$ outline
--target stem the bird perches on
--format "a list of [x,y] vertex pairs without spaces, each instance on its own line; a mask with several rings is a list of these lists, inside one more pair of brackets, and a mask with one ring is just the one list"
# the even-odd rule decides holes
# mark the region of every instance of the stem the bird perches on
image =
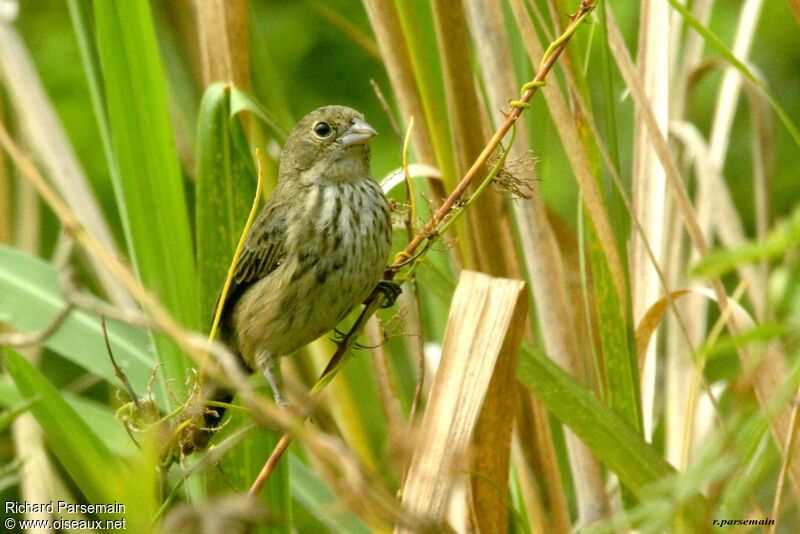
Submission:
[[[562,35],[548,47],[537,73],[533,80],[525,85],[520,100],[512,102],[512,107],[505,119],[460,182],[439,208],[420,232],[408,243],[403,252],[408,256],[412,256],[416,250],[428,236],[435,234],[438,224],[445,219],[454,206],[463,196],[491,155],[497,148],[516,122],[538,88],[543,86],[547,77],[578,26],[586,17],[594,7],[594,3],[588,0],[584,0]],[[390,267],[390,271],[396,271]]]
[[[431,241],[439,236],[440,226],[454,210],[491,156],[501,144],[503,140],[512,129],[538,88],[545,85],[547,77],[579,25],[594,8],[594,2],[590,0],[583,0],[561,36],[550,45],[545,53],[534,79],[523,86],[519,100],[509,100],[510,109],[502,123],[456,187],[436,211],[431,218],[398,255],[400,259],[388,267],[384,275],[385,281],[392,281],[401,268],[409,264],[408,258],[413,258],[418,249],[426,240]],[[366,321],[378,308],[382,294],[376,290],[365,303],[364,309],[353,326],[340,342],[328,365],[311,391],[312,395],[319,392],[335,375],[342,366],[342,360],[349,350]],[[281,439],[273,451],[250,489],[249,494],[257,494],[264,484],[291,441],[291,436],[288,432]]]

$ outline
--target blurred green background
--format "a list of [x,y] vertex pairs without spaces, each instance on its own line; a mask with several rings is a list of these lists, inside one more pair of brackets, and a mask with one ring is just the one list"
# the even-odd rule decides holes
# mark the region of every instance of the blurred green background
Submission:
[[[373,173],[379,180],[400,166],[402,139],[393,129],[369,81],[374,79],[396,114],[398,107],[361,1],[251,0],[249,29],[252,87],[247,88],[285,130],[290,128],[302,115],[319,106],[336,102],[361,110],[381,134],[373,141]],[[39,73],[121,248],[124,238],[110,177],[68,9],[64,0],[23,0],[16,25],[30,50]],[[203,88],[192,0],[150,1],[168,86],[172,124],[186,185],[195,180],[195,126]],[[800,124],[800,27],[784,1],[764,1],[748,64],[762,77],[793,123]],[[544,202],[570,232],[565,249],[578,248],[571,242],[578,232],[579,188],[544,98],[537,93],[525,117]],[[363,438],[358,453],[375,461],[386,486],[394,490],[400,482],[392,468],[391,429],[377,400],[379,394],[369,358],[357,358],[343,374],[351,379],[350,411],[336,422],[345,425],[350,417],[355,427],[341,434]],[[752,135],[756,135],[747,97],[742,95],[728,143],[724,174],[748,237],[755,235]],[[768,171],[769,227],[800,207],[800,151],[784,126],[773,115],[766,146],[771,152],[771,167]],[[419,270],[426,341],[440,341],[444,328],[455,268],[441,243]],[[605,132],[603,66],[599,65],[603,43],[596,20],[583,25],[569,45],[570,60],[589,60],[580,67],[601,135]],[[718,56],[707,46],[704,53],[709,62],[687,99],[687,117],[705,137],[710,130],[723,70]],[[622,179],[630,192],[634,154],[633,107],[629,93],[612,62],[611,70]],[[407,338],[395,337],[387,344],[403,416],[409,412],[416,376]],[[420,26],[409,32],[430,55],[429,71],[442,74],[429,1],[407,0]],[[756,412],[749,385],[735,384],[721,394],[722,413],[731,429],[742,430],[739,408],[749,416]],[[769,439],[759,475],[747,481],[763,508],[768,504],[780,464],[779,451]],[[736,381],[742,371],[733,342],[720,348],[705,370],[705,378],[713,384],[726,380]],[[732,42],[744,1],[715,2],[709,28],[726,43]],[[577,505],[560,423],[551,415],[554,445],[566,497],[574,517]],[[635,54],[639,31],[639,2],[620,2],[612,5],[630,51]],[[41,370],[60,387],[87,371],[46,350]],[[508,5],[505,15],[520,86],[534,74]],[[48,209],[42,209],[42,257],[50,259],[60,226]],[[665,418],[658,408],[653,450],[665,451]],[[108,403],[115,386],[99,383],[85,395]],[[295,359],[304,380],[313,381],[314,369],[308,358]],[[447,114],[442,79],[431,80],[442,114]],[[687,482],[693,491],[712,480],[713,474],[698,474]],[[295,470],[308,468],[308,458],[299,446],[294,449]],[[688,192],[696,188],[695,172],[685,165]],[[317,525],[297,506],[295,521]],[[553,325],[537,324],[532,310],[534,337]],[[789,361],[796,357],[797,341],[789,335]],[[609,213],[631,229],[630,214]],[[724,278],[730,293],[739,281],[735,276]],[[600,385],[591,383],[585,388],[602,398]],[[274,156],[278,148],[271,141],[261,147]],[[590,354],[584,354],[587,376],[593,372]],[[569,283],[577,288],[583,281],[572,271]],[[719,316],[714,306],[708,311],[709,325]],[[670,358],[661,339],[661,365]],[[395,248],[403,243],[404,233],[397,230]],[[268,139],[263,129],[250,139]],[[681,44],[691,29],[684,28],[678,39]],[[564,75],[557,67],[551,75],[562,80]],[[677,267],[686,271],[692,266],[688,260]],[[635,325],[623,325],[630,338]],[[785,266],[797,265],[789,253]],[[194,210],[194,199],[188,198],[189,211]],[[690,470],[703,468],[701,459]],[[628,302],[619,304],[625,315]],[[752,440],[760,442],[766,430]],[[575,309],[584,306],[576,297]],[[787,323],[783,332],[796,328]],[[92,289],[92,278],[84,280]]]
[[[287,128],[311,109],[336,102],[361,109],[380,134],[373,142],[373,172],[379,179],[400,166],[400,140],[395,136],[369,82],[375,80],[391,104],[395,105],[387,77],[375,48],[361,47],[359,37],[376,46],[361,2],[349,0],[322,2],[286,0],[251,0],[252,91]],[[89,95],[66,3],[59,0],[21,0],[18,24],[44,83],[108,217],[118,220],[107,170],[89,100]],[[800,48],[797,44],[797,25],[784,1],[771,1],[764,4],[750,59],[795,123],[800,123]],[[190,35],[184,34],[192,29],[170,25],[193,8],[188,0],[151,2],[170,84],[184,91],[172,102],[180,108],[185,133],[193,134],[193,122],[200,100],[200,64]],[[559,178],[570,172],[563,155],[563,150],[552,128],[537,127],[534,137],[545,200],[575,228],[576,191],[570,180]],[[731,147],[724,172],[749,235],[753,235],[753,196],[750,151],[752,130],[746,112],[737,115],[730,139]],[[776,158],[771,183],[772,214],[778,218],[789,212],[799,197],[800,157],[792,140],[781,124],[775,124],[771,148]],[[722,70],[714,69],[702,78],[690,103],[688,117],[702,128],[710,123]],[[714,9],[710,29],[726,42],[731,42],[742,0],[725,1],[725,9]],[[627,31],[629,48],[636,50],[634,32],[638,18],[637,2],[622,2],[614,6],[622,29]],[[629,168],[632,146],[632,130],[620,132],[620,153],[624,168]],[[596,100],[603,85],[591,67],[586,73]],[[621,105],[619,124],[630,125],[630,105]],[[618,77],[615,82],[620,102],[630,102]],[[536,109],[536,121],[549,121],[547,114]],[[429,9],[426,0],[413,0],[421,11]],[[339,15],[336,23],[324,14],[332,12]],[[348,25],[349,34],[342,31],[342,21]],[[191,145],[193,138],[178,140]],[[543,107],[541,98],[533,105]],[[174,34],[187,36],[181,41]],[[583,44],[587,36],[578,36]]]

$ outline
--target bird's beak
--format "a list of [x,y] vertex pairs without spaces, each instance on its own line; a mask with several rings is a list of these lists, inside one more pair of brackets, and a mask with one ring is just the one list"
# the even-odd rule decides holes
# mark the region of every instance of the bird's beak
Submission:
[[350,126],[339,139],[339,141],[343,146],[347,147],[355,145],[363,145],[370,141],[377,133],[375,129],[362,119],[358,118],[355,118]]

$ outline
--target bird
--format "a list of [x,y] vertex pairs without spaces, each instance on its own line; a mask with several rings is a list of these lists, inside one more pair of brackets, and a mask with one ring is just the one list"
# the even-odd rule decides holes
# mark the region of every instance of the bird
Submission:
[[[330,105],[311,111],[291,130],[280,156],[278,181],[274,192],[259,213],[247,235],[226,296],[218,299],[216,306],[221,307],[220,338],[250,370],[263,372],[278,405],[287,406],[280,367],[280,358],[291,354],[333,328],[355,307],[366,300],[382,279],[391,245],[392,236],[390,208],[381,188],[371,175],[369,142],[377,133],[360,112],[346,106]],[[211,431],[220,423],[224,409],[206,409],[203,423]],[[214,399],[231,402],[231,392],[223,392]]]

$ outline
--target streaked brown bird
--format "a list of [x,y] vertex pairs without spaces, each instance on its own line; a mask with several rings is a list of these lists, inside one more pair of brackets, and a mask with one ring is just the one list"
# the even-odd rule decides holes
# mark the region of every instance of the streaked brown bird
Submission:
[[[285,404],[278,358],[292,353],[330,330],[369,296],[382,278],[391,244],[390,210],[386,198],[370,173],[370,155],[368,143],[377,133],[356,110],[341,106],[325,106],[306,115],[289,135],[281,156],[277,187],[253,224],[236,267],[227,298],[222,303],[220,337],[252,369],[264,372],[278,404]],[[207,428],[217,427],[222,413],[218,408],[205,415]]]

